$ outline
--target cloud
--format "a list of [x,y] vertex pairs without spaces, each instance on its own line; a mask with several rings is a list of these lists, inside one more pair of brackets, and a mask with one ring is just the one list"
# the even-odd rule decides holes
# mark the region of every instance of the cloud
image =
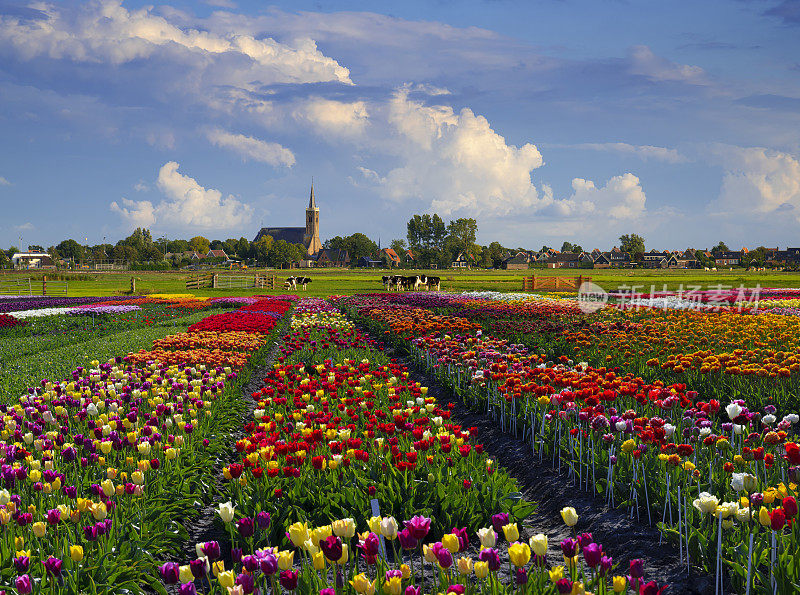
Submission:
[[773,94],[758,94],[745,97],[736,100],[737,103],[751,107],[800,113],[800,97],[795,97]]
[[369,121],[369,115],[365,101],[344,102],[317,97],[312,97],[301,104],[293,113],[295,119],[308,124],[311,128],[323,133],[338,136],[357,136],[363,133]]
[[767,216],[780,212],[792,213],[800,222],[800,162],[797,157],[788,153],[757,147],[744,147],[716,144],[709,148],[711,162],[722,166],[724,173],[719,197],[709,205],[709,210],[713,213],[725,216],[745,217],[755,215]]
[[237,7],[236,3],[231,0],[204,0],[204,3],[211,6],[230,9],[236,9]]
[[645,160],[655,160],[670,163],[682,163],[689,160],[675,149],[648,145],[634,145],[621,142],[616,143],[583,143],[571,145],[550,145],[562,148],[572,148],[599,151],[605,151],[633,155]]
[[397,90],[389,105],[388,121],[396,138],[390,142],[404,164],[389,171],[383,179],[374,172],[362,171],[369,178],[379,178],[383,194],[392,200],[400,201],[413,197],[430,201],[430,208],[446,216],[459,210],[475,215],[483,213],[504,214],[533,206],[539,200],[529,172],[543,164],[542,157],[535,145],[527,144],[520,147],[509,145],[503,137],[493,130],[486,119],[466,108],[457,113],[449,106],[428,106],[408,98],[408,89]]
[[235,134],[218,128],[206,131],[207,137],[211,143],[219,147],[228,149],[241,155],[244,160],[255,160],[275,166],[285,166],[290,167],[294,165],[296,161],[293,152],[277,143],[265,141],[241,134]]
[[779,17],[786,25],[795,25],[800,24],[800,1],[796,0],[782,0],[774,6],[764,12],[765,15]]
[[[179,26],[167,17],[154,14],[151,6],[129,11],[118,1],[97,1],[78,6],[78,10],[53,4],[41,4],[38,9],[45,16],[33,21],[14,14],[0,15],[0,46],[10,47],[24,62],[39,58],[85,64],[106,64],[117,66],[147,60],[150,67],[160,70],[167,64],[181,64],[185,71],[183,76],[184,90],[195,88],[198,83],[247,87],[283,83],[302,83],[332,81],[350,84],[349,70],[319,51],[314,40],[299,35],[292,44],[280,43],[270,37],[257,37],[232,31],[214,33],[203,29]],[[180,15],[174,11],[164,11],[175,21]]]
[[32,230],[36,227],[30,222],[27,222],[16,226],[15,225],[15,229],[21,231]]
[[142,180],[140,180],[134,185],[134,189],[138,192],[148,191],[150,189],[148,185]]
[[637,45],[630,49],[628,55],[628,70],[631,74],[645,76],[653,81],[662,82],[679,82],[694,85],[707,85],[708,83],[705,71],[701,67],[675,63],[653,53],[647,45]]
[[4,177],[2,176],[0,176],[0,186],[8,186],[12,185],[10,181]]
[[149,201],[133,201],[123,197],[120,204],[115,201],[110,204],[111,211],[117,213],[132,227],[149,227],[157,224],[162,227],[171,226],[209,230],[218,230],[239,228],[248,224],[252,218],[253,208],[241,202],[231,195],[224,197],[219,190],[203,187],[194,179],[178,172],[179,164],[171,160],[161,167],[157,180],[157,185],[166,198],[156,205]]
[[572,206],[576,213],[588,214],[620,220],[626,220],[640,218],[645,212],[646,197],[638,177],[629,172],[619,176],[614,176],[603,187],[597,187],[593,181],[575,177],[572,182],[573,193],[570,198],[561,202]]

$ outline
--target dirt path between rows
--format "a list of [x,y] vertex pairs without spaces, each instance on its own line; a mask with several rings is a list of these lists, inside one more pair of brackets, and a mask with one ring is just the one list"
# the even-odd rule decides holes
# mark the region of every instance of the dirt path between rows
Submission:
[[[590,532],[619,566],[613,574],[627,574],[630,560],[637,558],[644,560],[645,580],[656,580],[659,585],[668,584],[670,594],[714,594],[714,578],[694,567],[688,575],[685,561],[681,565],[677,547],[665,542],[659,546],[659,532],[656,528],[629,518],[626,512],[607,507],[601,498],[594,498],[586,492],[578,490],[565,473],[560,473],[546,461],[542,464],[532,455],[530,443],[503,432],[498,423],[485,414],[470,411],[459,397],[419,367],[400,350],[387,347],[386,351],[409,367],[411,378],[430,388],[428,394],[435,397],[439,403],[455,403],[451,419],[466,428],[477,427],[477,441],[483,444],[486,452],[491,456],[517,480],[524,498],[538,505],[536,512],[524,522],[526,536],[543,532],[549,539],[548,561],[552,565],[564,563],[559,542],[573,535],[561,518],[560,511],[565,506],[574,506],[579,516],[578,533]],[[725,593],[733,592],[727,584]],[[647,515],[643,507],[641,514]]]

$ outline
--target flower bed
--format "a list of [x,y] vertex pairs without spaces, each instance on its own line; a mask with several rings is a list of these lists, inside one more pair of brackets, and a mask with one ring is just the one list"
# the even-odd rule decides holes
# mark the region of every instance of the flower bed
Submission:
[[18,319],[7,314],[0,314],[0,329],[10,328],[22,325],[24,323],[19,321]]
[[254,333],[268,333],[274,328],[276,321],[273,316],[265,315],[260,312],[244,312],[238,310],[236,311],[214,315],[207,317],[202,321],[193,325],[189,328],[189,332],[208,331],[240,331]]
[[[191,360],[192,366],[155,360],[139,366],[136,354],[75,369],[69,378],[59,382],[43,381],[12,405],[0,405],[0,525],[0,587],[13,587],[19,592],[104,592],[139,589],[143,583],[157,586],[157,572],[152,560],[179,549],[186,533],[180,523],[195,514],[197,503],[207,499],[214,461],[227,446],[226,430],[232,429],[239,390],[249,371],[240,379],[234,367],[242,369],[254,353],[252,341],[245,341],[246,351],[197,349],[190,352],[162,351],[163,359]],[[239,343],[223,336],[221,346],[230,349]]]
[[[711,572],[727,569],[735,586],[744,589],[751,563],[750,585],[759,592],[777,584],[781,590],[798,581],[798,570],[792,561],[799,540],[795,526],[797,485],[800,474],[800,451],[793,440],[799,418],[793,409],[784,409],[781,418],[775,404],[759,408],[744,398],[722,403],[714,399],[704,400],[683,383],[647,382],[631,373],[575,363],[563,356],[552,363],[540,354],[529,352],[526,347],[478,333],[472,335],[431,333],[410,340],[394,332],[394,337],[409,348],[416,359],[463,395],[466,401],[494,416],[504,430],[529,437],[534,454],[568,470],[572,480],[614,504],[662,521],[663,532]],[[383,320],[371,309],[365,321],[381,329],[391,329],[394,314],[387,312]],[[753,317],[722,314],[691,314],[712,317],[711,325],[727,319],[738,325]],[[619,337],[594,336],[590,327],[580,335],[594,341],[620,342]],[[763,560],[774,546],[776,563],[767,568]],[[341,301],[357,312],[358,296]],[[753,548],[742,548],[753,537]],[[770,333],[757,326],[753,331]],[[774,320],[781,327],[787,322]]]

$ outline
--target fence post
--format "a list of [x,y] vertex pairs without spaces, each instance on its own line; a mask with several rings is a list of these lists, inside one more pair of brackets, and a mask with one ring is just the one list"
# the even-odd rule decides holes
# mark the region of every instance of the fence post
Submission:
[[216,273],[213,274],[212,283],[212,289],[216,289],[218,286],[218,274]]
[[64,294],[66,298],[68,295],[68,282],[69,281],[65,280],[65,287]]
[[42,295],[45,296],[47,295],[47,277],[45,274],[42,279]]
[[131,295],[134,295],[136,291],[136,281],[134,277],[131,277],[130,286]]
[[29,278],[27,279],[28,283],[29,291],[29,296],[32,296],[32,289],[31,278]]

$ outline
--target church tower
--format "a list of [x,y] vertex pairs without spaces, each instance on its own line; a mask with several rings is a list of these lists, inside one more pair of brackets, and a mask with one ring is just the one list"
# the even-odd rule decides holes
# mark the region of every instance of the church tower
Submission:
[[308,255],[312,256],[319,252],[322,248],[319,232],[319,210],[316,205],[312,181],[309,203],[306,212],[306,222],[303,242],[307,249]]

